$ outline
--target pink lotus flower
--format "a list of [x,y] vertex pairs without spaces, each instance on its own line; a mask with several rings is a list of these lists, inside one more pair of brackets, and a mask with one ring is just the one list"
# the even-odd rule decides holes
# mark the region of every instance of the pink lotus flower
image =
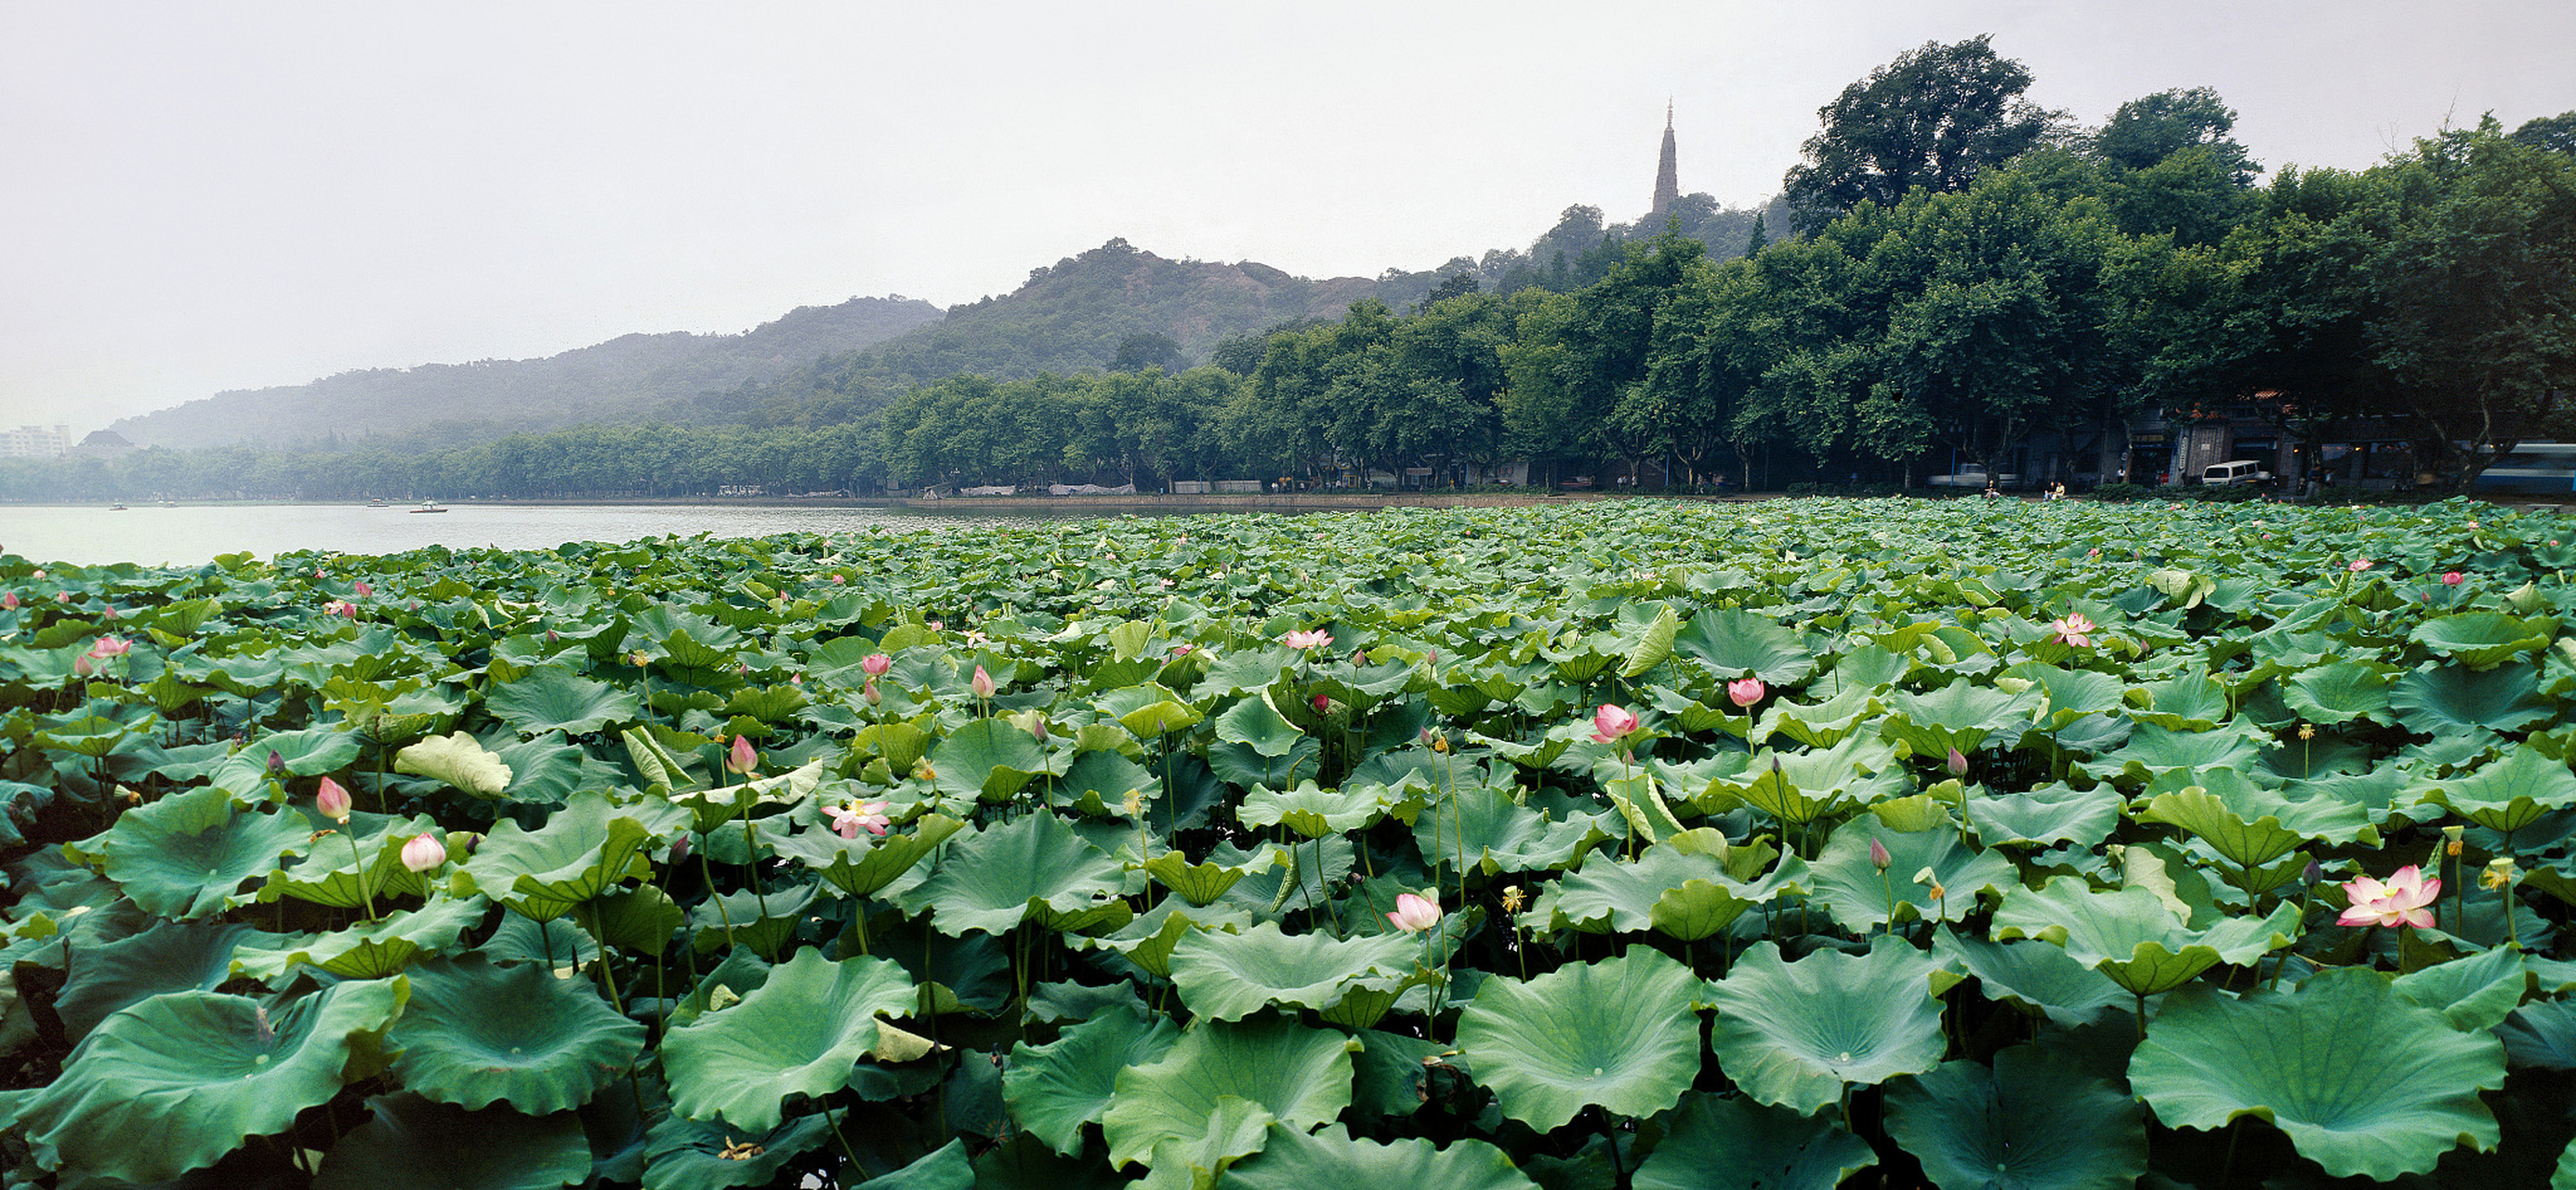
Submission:
[[1892,857],[1881,841],[1873,836],[1870,845],[1869,854],[1871,862],[1878,871],[1884,872],[1892,865]]
[[111,635],[98,638],[86,655],[92,658],[102,660],[127,654],[132,646],[130,642]]
[[120,614],[114,606],[110,605],[102,608],[102,618],[113,621],[120,618]]
[[2098,632],[2100,628],[2080,613],[2071,613],[2051,623],[2051,634],[2047,639],[2053,643],[2061,642],[2071,647],[2083,648],[2092,645],[2092,634]]
[[1304,650],[1330,646],[1333,639],[1327,632],[1319,629],[1287,632],[1282,641],[1291,649]]
[[20,606],[20,600],[15,591],[0,594],[0,609],[6,609],[13,610]]
[[416,873],[427,872],[446,862],[448,857],[445,841],[434,833],[422,833],[405,843],[400,853],[400,860],[408,870]]
[[830,577],[832,582],[837,585],[842,585],[846,583],[845,577],[839,573],[833,573]]
[[1174,646],[1171,651],[1174,657],[1186,656],[1195,650],[1195,644],[1185,643]]
[[2365,557],[2355,559],[2349,563],[2347,569],[2354,574],[2370,569],[2375,563],[2372,559]]
[[736,734],[725,761],[726,768],[733,773],[748,775],[758,770],[759,755],[746,734]]
[[983,666],[977,665],[970,680],[970,689],[978,699],[987,699],[993,696],[997,688],[994,681]]
[[354,593],[361,597],[371,597],[374,592],[370,584],[361,579],[353,584]]
[[1436,926],[1443,914],[1436,902],[1412,893],[1403,893],[1397,897],[1397,910],[1386,915],[1397,928],[1407,933],[1418,933]]
[[2342,885],[2350,906],[2339,916],[2337,924],[2353,926],[2382,925],[2411,925],[2421,928],[2433,928],[2436,920],[2429,908],[2437,899],[2442,883],[2439,879],[2425,879],[2416,865],[2407,865],[2396,870],[2385,883],[2364,875]]
[[891,668],[892,658],[884,653],[876,653],[864,658],[861,663],[862,672],[869,678],[882,677]]
[[1966,756],[1954,747],[1949,747],[1945,758],[1948,771],[1955,777],[1963,778],[1967,773],[1969,766]]
[[1748,708],[1761,701],[1767,693],[1764,683],[1756,677],[1747,677],[1729,683],[1727,688],[1729,699],[1740,708]]
[[2465,581],[2464,573],[2456,571],[2450,571],[2443,574],[2441,581],[2447,586],[2459,586]]
[[325,816],[344,823],[348,821],[352,811],[351,798],[347,790],[327,776],[321,779],[316,797],[316,809]]
[[86,654],[74,656],[72,667],[75,677],[86,678],[92,675],[93,669],[90,658]]
[[1319,693],[1312,696],[1310,704],[1315,712],[1320,715],[1329,713],[1330,700],[1327,695]]
[[878,837],[887,835],[890,819],[885,813],[890,803],[882,800],[839,806],[826,806],[825,811],[833,820],[832,829],[845,839],[855,840],[862,829]]
[[1639,730],[1639,721],[1633,713],[1613,704],[1601,704],[1595,712],[1595,728],[1591,738],[1596,742],[1607,744],[1615,743]]
[[59,604],[68,604],[71,598],[70,593],[66,591],[62,592],[57,592],[53,599]]

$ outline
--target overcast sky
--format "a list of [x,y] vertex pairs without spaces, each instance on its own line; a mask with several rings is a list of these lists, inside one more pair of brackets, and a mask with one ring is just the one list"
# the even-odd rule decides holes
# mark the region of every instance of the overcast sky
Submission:
[[2364,168],[2414,138],[2492,111],[2507,125],[2576,108],[2576,5],[2560,0],[1986,0],[1562,3],[1448,0],[1276,3],[527,3],[134,3],[0,0],[0,425],[71,423],[75,432],[226,389],[292,384],[355,368],[545,355],[634,331],[738,332],[799,306],[893,292],[949,305],[1015,289],[1029,270],[1118,237],[1165,257],[1262,261],[1305,276],[1369,275],[1528,242],[1574,202],[1632,220],[1647,206],[1667,99],[1674,105],[1681,187],[1743,206],[1770,196],[1838,90],[1913,46],[1983,34],[2035,74],[2030,98],[2096,123],[2123,101],[2169,87],[2212,86],[2241,114],[2235,134],[2263,164]]

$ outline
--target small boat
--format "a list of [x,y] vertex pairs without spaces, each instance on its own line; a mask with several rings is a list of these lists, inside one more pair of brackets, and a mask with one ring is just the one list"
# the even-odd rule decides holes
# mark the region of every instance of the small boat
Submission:
[[386,500],[382,498],[373,498],[368,502],[367,507],[372,508],[384,508],[389,506]]
[[109,511],[123,511],[127,510],[127,505],[120,503],[113,503],[110,507]]
[[425,500],[418,506],[407,511],[417,514],[424,513],[447,513],[449,509],[436,503],[435,501]]

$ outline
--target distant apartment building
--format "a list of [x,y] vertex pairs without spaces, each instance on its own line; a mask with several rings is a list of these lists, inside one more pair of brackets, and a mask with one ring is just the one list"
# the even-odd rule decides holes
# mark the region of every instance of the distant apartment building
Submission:
[[68,425],[41,426],[27,425],[0,433],[0,457],[20,458],[35,457],[64,457],[74,444]]

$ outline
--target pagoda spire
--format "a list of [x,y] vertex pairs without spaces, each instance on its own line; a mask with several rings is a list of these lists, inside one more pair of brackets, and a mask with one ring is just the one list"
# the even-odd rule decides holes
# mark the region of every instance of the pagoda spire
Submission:
[[1652,203],[1648,214],[1648,218],[1658,218],[1670,212],[1679,197],[1677,178],[1676,145],[1673,127],[1673,106],[1668,98],[1667,113],[1667,124],[1662,137],[1660,156]]

